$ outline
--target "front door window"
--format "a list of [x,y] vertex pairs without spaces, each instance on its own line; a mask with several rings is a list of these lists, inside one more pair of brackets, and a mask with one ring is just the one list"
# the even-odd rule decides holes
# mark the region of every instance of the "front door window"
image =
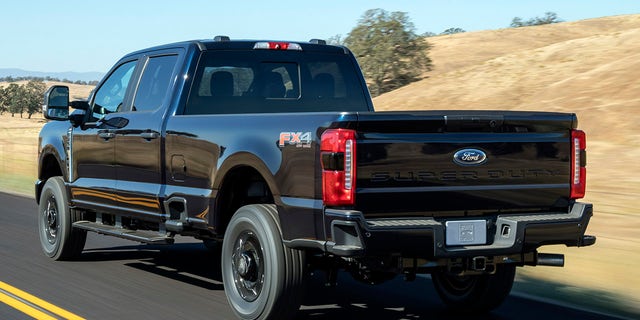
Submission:
[[129,83],[134,71],[136,64],[135,60],[123,64],[116,69],[95,93],[93,105],[92,107],[94,120],[100,120],[107,114],[121,111]]

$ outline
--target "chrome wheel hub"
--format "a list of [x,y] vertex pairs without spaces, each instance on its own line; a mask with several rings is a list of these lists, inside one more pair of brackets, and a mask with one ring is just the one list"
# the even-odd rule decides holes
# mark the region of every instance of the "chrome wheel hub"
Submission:
[[232,264],[234,284],[240,295],[246,301],[251,302],[256,300],[260,294],[264,281],[264,269],[263,252],[260,243],[254,233],[250,231],[245,231],[240,234],[235,242],[231,260]]
[[55,244],[56,243],[58,227],[59,220],[58,217],[58,212],[55,198],[52,194],[47,200],[47,204],[44,212],[43,213],[44,225],[45,229],[45,233],[47,237],[47,241],[51,244]]

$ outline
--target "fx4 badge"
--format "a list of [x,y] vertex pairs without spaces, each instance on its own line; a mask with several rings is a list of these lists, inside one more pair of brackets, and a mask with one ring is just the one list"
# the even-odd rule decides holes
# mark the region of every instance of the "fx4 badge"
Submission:
[[486,153],[478,149],[463,149],[456,152],[453,157],[454,162],[459,165],[464,166],[471,166],[478,165],[482,164],[487,161],[487,157]]
[[279,147],[284,147],[288,145],[293,145],[299,148],[311,148],[312,138],[311,132],[281,132],[279,138]]

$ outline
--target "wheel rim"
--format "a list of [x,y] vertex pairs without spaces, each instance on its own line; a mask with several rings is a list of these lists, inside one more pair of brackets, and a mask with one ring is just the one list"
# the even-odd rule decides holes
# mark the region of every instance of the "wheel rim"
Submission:
[[47,200],[46,206],[42,215],[43,223],[44,227],[44,231],[47,240],[49,244],[55,244],[57,240],[59,225],[59,215],[56,202],[55,196],[51,195]]
[[231,259],[234,284],[238,292],[243,299],[248,302],[253,302],[259,297],[264,283],[264,257],[262,248],[259,241],[253,232],[249,231],[243,231],[236,239]]

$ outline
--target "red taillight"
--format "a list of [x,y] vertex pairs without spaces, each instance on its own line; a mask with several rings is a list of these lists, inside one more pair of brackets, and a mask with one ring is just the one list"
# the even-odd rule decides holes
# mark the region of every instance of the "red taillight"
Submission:
[[355,191],[356,171],[355,167],[356,157],[356,148],[355,131],[347,129],[328,129],[321,135],[321,158],[322,168],[323,200],[325,205],[330,206],[345,206],[354,205],[355,201]]
[[577,130],[571,130],[571,188],[570,199],[579,199],[584,197],[586,188],[586,135],[583,131]]

